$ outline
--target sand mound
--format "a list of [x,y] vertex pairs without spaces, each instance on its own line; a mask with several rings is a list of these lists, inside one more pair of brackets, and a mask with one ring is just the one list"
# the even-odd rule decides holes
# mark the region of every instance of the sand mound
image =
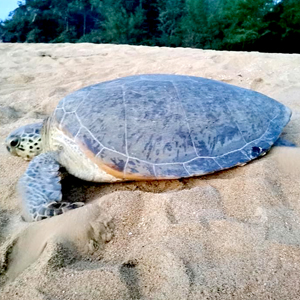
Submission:
[[[86,206],[51,219],[35,223],[26,223],[21,220],[19,209],[19,197],[16,191],[16,184],[28,163],[18,158],[9,156],[4,147],[0,147],[0,299],[217,299],[299,299],[300,295],[300,148],[273,148],[269,154],[245,166],[203,177],[179,180],[109,184],[96,184],[84,182],[69,176],[62,181],[64,198],[73,201],[86,201]],[[72,91],[87,85],[122,76],[145,73],[165,73],[195,75],[220,80],[262,92],[293,108],[293,117],[283,133],[284,137],[300,145],[300,107],[299,103],[300,81],[300,55],[245,53],[107,45],[91,45],[87,44],[69,45],[0,44],[0,61],[1,65],[0,82],[0,138],[2,142],[10,131],[21,125],[40,120],[51,112],[61,98]]]

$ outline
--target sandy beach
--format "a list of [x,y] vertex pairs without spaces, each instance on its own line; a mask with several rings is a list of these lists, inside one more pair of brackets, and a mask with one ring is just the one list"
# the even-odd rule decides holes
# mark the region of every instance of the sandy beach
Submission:
[[221,81],[260,92],[279,101],[292,109],[294,115],[281,136],[300,146],[300,55],[235,52],[119,45],[71,44],[2,44],[0,46],[0,299],[44,299],[104,300],[121,299],[189,299],[300,299],[300,148],[274,147],[267,155],[246,165],[207,176],[178,180],[105,184],[85,182],[68,175],[62,181],[64,199],[72,201],[84,201],[87,205],[59,216],[35,223],[27,223],[21,220],[20,197],[15,186],[29,163],[20,158],[11,156],[3,144],[7,135],[17,127],[42,120],[49,115],[64,96],[85,86],[129,75],[163,73],[200,76]]

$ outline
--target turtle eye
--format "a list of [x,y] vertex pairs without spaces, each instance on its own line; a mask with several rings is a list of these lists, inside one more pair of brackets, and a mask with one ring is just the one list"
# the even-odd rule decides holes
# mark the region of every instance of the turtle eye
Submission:
[[17,147],[18,146],[20,141],[19,138],[17,138],[13,139],[10,143],[10,146],[13,147]]

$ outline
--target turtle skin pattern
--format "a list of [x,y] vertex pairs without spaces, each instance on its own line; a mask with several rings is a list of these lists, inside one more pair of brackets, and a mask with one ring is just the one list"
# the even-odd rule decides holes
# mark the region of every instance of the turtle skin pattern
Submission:
[[60,166],[55,157],[54,153],[49,152],[38,155],[31,161],[24,175],[19,180],[18,188],[23,200],[23,206],[27,212],[23,218],[27,221],[37,221],[61,214],[69,210],[77,208],[85,205],[81,202],[77,202],[71,203],[62,201],[61,185],[60,181],[61,179],[59,170]]

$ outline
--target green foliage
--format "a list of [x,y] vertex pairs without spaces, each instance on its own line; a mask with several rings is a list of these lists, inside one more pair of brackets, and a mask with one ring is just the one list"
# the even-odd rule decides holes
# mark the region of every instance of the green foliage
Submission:
[[283,0],[279,1],[269,0],[130,0],[26,0],[19,3],[19,7],[12,13],[10,18],[0,23],[0,40],[7,42],[25,42],[36,43],[43,42],[47,43],[80,42],[130,44],[156,45],[174,47],[192,47],[206,49],[217,49],[251,51],[280,52],[300,52],[300,45],[297,41],[300,37],[300,0]]
[[279,21],[279,24],[282,30],[282,43],[285,47],[284,46],[283,52],[295,52],[300,53],[299,36],[300,38],[300,4],[299,0],[285,0],[280,4],[282,11],[281,17]]
[[103,32],[103,36],[104,40],[110,43],[123,44],[139,44],[143,37],[144,32],[142,27],[145,17],[145,13],[142,6],[137,6],[133,8],[133,3],[129,3],[131,7],[131,11],[127,11],[126,7],[121,1],[105,0],[101,4],[101,10],[104,17],[104,21],[102,24]]
[[209,48],[207,44],[209,43],[210,33],[210,12],[209,7],[210,3],[205,0],[186,0],[186,7],[187,13],[183,19],[181,25],[182,30],[183,34],[183,41],[184,45],[190,47],[205,48]]
[[231,0],[234,1],[230,3],[228,2],[224,5],[223,10],[223,14],[225,19],[229,20],[230,16],[234,16],[232,17],[231,22],[227,22],[224,27],[224,36],[223,43],[226,49],[243,50],[247,49],[258,40],[260,36],[264,31],[267,27],[267,25],[264,21],[264,17],[269,11],[273,4],[273,0],[258,0],[254,1],[236,0]]
[[185,0],[162,0],[158,2],[159,15],[158,20],[159,20],[158,29],[160,32],[160,36],[158,40],[160,45],[177,47],[181,45],[181,36],[180,23],[182,19],[185,14]]

